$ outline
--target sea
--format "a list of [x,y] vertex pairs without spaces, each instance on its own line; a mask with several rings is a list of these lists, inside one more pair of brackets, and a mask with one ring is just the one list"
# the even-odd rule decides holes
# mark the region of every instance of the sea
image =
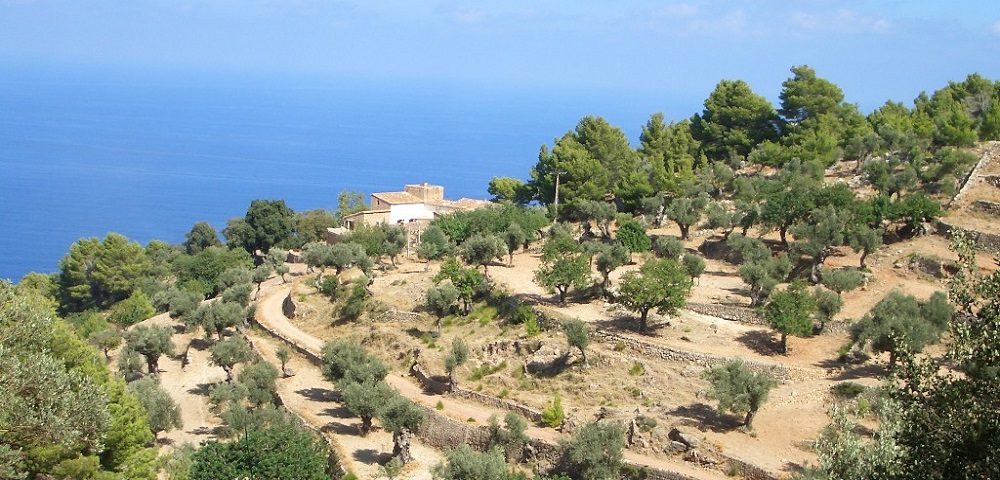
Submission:
[[117,232],[143,244],[155,238],[177,244],[196,221],[207,221],[221,230],[229,218],[242,216],[252,199],[284,199],[292,209],[336,208],[339,191],[373,192],[399,190],[406,183],[428,182],[445,186],[446,197],[488,198],[487,185],[492,176],[527,178],[540,148],[571,129],[584,115],[600,115],[624,129],[634,144],[651,113],[661,111],[674,120],[699,112],[703,97],[605,87],[593,88],[538,87],[439,80],[306,75],[115,71],[87,68],[7,68],[0,68],[0,277],[17,282],[26,272],[58,272],[58,263],[74,240]]

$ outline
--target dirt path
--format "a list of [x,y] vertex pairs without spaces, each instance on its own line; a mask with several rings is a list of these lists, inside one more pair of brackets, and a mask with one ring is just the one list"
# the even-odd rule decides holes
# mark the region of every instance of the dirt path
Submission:
[[[484,406],[480,404],[444,396],[428,394],[408,377],[400,374],[390,374],[385,380],[412,401],[434,409],[439,401],[443,404],[442,412],[451,417],[461,421],[467,421],[471,419],[476,423],[483,425],[487,424],[491,416],[502,417],[505,411]],[[281,309],[281,303],[290,291],[290,287],[275,289],[258,303],[257,312],[258,321],[310,351],[318,354],[322,348],[324,341],[304,332],[290,322]],[[712,479],[725,478],[721,473],[698,468],[680,460],[654,458],[626,451],[625,458],[634,463],[685,474],[698,479]],[[553,442],[562,437],[554,430],[532,426],[526,432],[529,436]],[[301,367],[313,372],[318,374],[318,368],[310,364]]]

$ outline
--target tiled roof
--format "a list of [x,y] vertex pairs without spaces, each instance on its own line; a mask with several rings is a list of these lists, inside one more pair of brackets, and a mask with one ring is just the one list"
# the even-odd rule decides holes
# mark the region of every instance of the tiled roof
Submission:
[[391,205],[401,204],[424,203],[421,199],[410,193],[406,192],[381,192],[377,193],[372,193],[372,197],[375,197]]

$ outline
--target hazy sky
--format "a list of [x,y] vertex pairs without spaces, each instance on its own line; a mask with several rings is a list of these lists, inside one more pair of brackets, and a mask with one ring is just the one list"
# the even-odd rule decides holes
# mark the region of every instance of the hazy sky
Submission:
[[806,63],[844,88],[849,99],[869,108],[887,98],[909,101],[921,90],[931,90],[974,71],[1000,79],[1000,10],[994,0],[878,0],[631,1],[547,0],[461,1],[219,0],[0,0],[0,65],[8,69],[35,66],[119,68],[212,72],[302,73],[336,77],[423,79],[530,88],[557,86],[574,89],[616,89],[706,95],[720,78],[742,78],[773,99],[792,65]]

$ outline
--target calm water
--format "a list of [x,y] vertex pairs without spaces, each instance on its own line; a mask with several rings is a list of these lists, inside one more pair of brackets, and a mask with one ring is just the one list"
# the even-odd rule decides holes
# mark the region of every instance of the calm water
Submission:
[[428,181],[445,185],[446,196],[485,198],[488,179],[496,174],[526,178],[540,146],[571,128],[582,115],[599,113],[626,130],[634,141],[650,112],[664,110],[669,118],[689,115],[697,109],[701,99],[670,100],[669,94],[612,92],[563,92],[447,84],[374,82],[336,79],[260,78],[120,75],[48,71],[0,76],[0,266],[0,277],[16,280],[29,271],[51,272],[75,239],[116,231],[143,243],[155,238],[177,243],[194,222],[206,220],[221,229],[228,217],[241,216],[252,198],[284,198],[293,209],[334,208],[338,192],[345,189],[367,192],[399,189],[405,183]]

